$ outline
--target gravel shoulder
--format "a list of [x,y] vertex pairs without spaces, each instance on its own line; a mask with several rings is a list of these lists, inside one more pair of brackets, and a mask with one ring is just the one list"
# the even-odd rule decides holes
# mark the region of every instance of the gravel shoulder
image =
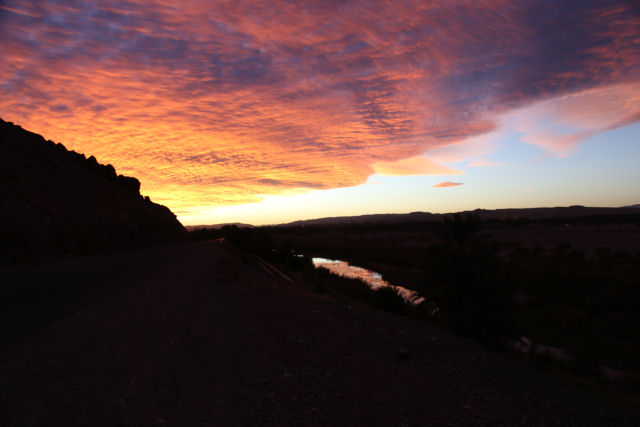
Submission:
[[[41,275],[48,288],[64,290],[70,276],[87,288],[104,282],[108,291],[97,293],[39,323],[30,320],[41,305],[12,313],[14,324],[31,324],[0,349],[0,423],[10,426],[283,425],[560,425],[565,426],[640,425],[640,420],[607,405],[585,391],[489,351],[471,341],[453,336],[432,326],[356,304],[304,292],[301,288],[268,275],[249,257],[240,256],[220,242],[208,242],[139,253],[125,268],[112,258],[92,262],[93,267],[69,266]],[[29,272],[8,278],[4,289],[13,289],[12,298],[27,298]],[[49,304],[57,307],[67,296],[50,293]]]

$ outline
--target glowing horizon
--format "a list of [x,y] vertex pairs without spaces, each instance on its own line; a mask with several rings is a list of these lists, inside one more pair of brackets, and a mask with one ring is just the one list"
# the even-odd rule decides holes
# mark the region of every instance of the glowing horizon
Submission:
[[[0,4],[0,117],[114,166],[118,172],[140,178],[143,193],[172,209],[185,224],[234,222],[279,223],[302,218],[420,210],[438,212],[477,208],[542,206],[548,204],[640,204],[639,174],[628,158],[638,154],[640,103],[640,10],[633,1],[567,1],[554,3],[491,1],[422,2],[355,1],[342,4],[323,1],[229,2],[190,1],[187,6],[161,1],[121,0],[105,2],[8,0]],[[611,156],[610,164],[600,169],[598,160]]]

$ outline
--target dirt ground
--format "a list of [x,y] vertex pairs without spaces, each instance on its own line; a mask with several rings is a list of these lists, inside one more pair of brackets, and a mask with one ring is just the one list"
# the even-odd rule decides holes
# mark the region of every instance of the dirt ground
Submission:
[[[154,425],[187,426],[232,425],[559,425],[564,426],[615,425],[640,425],[640,420],[610,407],[587,392],[431,326],[360,305],[309,293],[264,271],[249,257],[239,256],[220,242],[207,242],[102,259],[34,272],[27,272],[1,277],[0,296],[14,298],[18,308],[2,321],[12,321],[16,328],[4,327],[4,345],[0,352],[0,426],[137,426]],[[36,290],[49,289],[47,299],[34,302]],[[77,296],[72,304],[63,305],[72,290]],[[100,291],[89,291],[98,283]]]

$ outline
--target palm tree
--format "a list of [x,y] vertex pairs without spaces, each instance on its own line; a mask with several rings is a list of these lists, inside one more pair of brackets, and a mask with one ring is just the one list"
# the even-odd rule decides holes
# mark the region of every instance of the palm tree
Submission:
[[456,214],[452,217],[444,217],[444,223],[447,234],[445,234],[445,239],[449,240],[455,245],[456,249],[462,252],[467,251],[470,246],[474,241],[476,234],[479,230],[482,223],[482,220],[478,214],[468,214],[464,216]]
[[478,233],[482,225],[482,220],[478,214],[456,215],[452,217],[445,217],[442,236],[448,244],[438,251],[436,270],[440,283],[440,289],[437,303],[440,308],[445,324],[455,332],[465,336],[474,337],[492,346],[499,346],[502,337],[510,332],[508,327],[512,324],[509,314],[509,295],[499,282],[495,273],[498,265],[488,246],[483,245]]

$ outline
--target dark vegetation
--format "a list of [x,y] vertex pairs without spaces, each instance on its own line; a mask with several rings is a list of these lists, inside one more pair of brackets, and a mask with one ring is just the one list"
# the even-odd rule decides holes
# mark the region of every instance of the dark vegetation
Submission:
[[492,347],[499,348],[504,345],[506,338],[513,338],[518,331],[513,317],[513,301],[507,288],[499,276],[498,269],[498,259],[488,246],[488,242],[477,234],[482,222],[479,216],[470,214],[465,216],[458,215],[444,218],[444,226],[440,233],[443,243],[430,248],[430,256],[425,266],[435,283],[433,298],[440,310],[439,317],[440,322],[457,334],[475,338]]
[[335,296],[345,296],[349,298],[367,303],[381,309],[395,314],[417,316],[418,312],[417,309],[408,304],[404,299],[394,288],[388,287],[373,289],[359,279],[345,277],[333,274],[329,270],[321,268],[314,271],[307,271],[305,276],[308,282],[312,285],[315,292],[322,293],[326,293]]
[[272,236],[271,232],[263,228],[241,228],[235,225],[229,225],[216,229],[201,228],[190,231],[190,239],[198,241],[223,238],[243,250],[259,256],[268,262],[286,270],[290,274],[296,274],[302,277],[312,288],[316,292],[346,297],[373,305],[379,308],[396,314],[418,316],[421,310],[411,306],[395,289],[390,287],[386,288],[373,289],[360,279],[343,277],[331,273],[325,269],[315,269],[309,256],[302,254],[293,248],[289,239],[277,242]]
[[67,150],[62,144],[46,140],[41,136],[27,131],[18,126],[0,119],[0,268],[27,265],[74,255],[117,252],[158,244],[186,240],[185,230],[170,210],[140,195],[140,183],[136,178],[117,175],[113,166],[99,164],[95,158]]
[[[472,214],[451,216],[435,221],[399,221],[384,223],[317,224],[246,229],[228,227],[217,230],[198,230],[191,233],[199,238],[226,237],[234,243],[290,271],[298,271],[316,291],[344,295],[401,314],[435,322],[458,334],[476,339],[491,347],[505,350],[520,336],[526,336],[533,344],[527,353],[518,355],[547,370],[555,371],[628,407],[637,408],[640,401],[640,257],[640,214],[634,210],[611,210],[604,214],[586,216],[490,218]],[[313,256],[344,260],[382,273],[388,281],[417,291],[438,308],[434,316],[428,302],[415,308],[403,303],[390,288],[387,296],[378,296],[357,280],[337,277],[321,269],[313,271],[309,258]],[[561,361],[550,352],[536,351],[539,344],[564,350],[570,357]]]

